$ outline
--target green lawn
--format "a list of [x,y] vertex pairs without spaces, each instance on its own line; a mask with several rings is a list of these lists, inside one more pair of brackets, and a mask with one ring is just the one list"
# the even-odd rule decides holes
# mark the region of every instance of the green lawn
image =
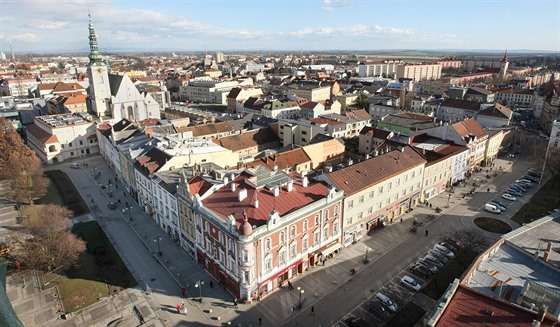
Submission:
[[94,221],[74,225],[73,232],[83,238],[87,243],[88,250],[81,255],[77,264],[64,274],[46,274],[43,282],[49,282],[46,287],[58,286],[66,313],[74,312],[95,303],[100,298],[117,293],[126,288],[135,286],[136,282],[107,238],[98,224]]
[[45,176],[49,178],[50,182],[47,194],[36,202],[39,204],[50,204],[48,203],[59,204],[74,212],[75,217],[89,212],[89,209],[70,179],[67,174],[59,170],[52,170],[48,171],[45,171]]
[[457,256],[457,258],[446,264],[431,280],[422,290],[421,292],[432,299],[437,300],[443,295],[449,284],[453,282],[456,278],[460,278],[464,272],[470,265],[478,255],[480,253],[473,251],[465,251]]
[[546,215],[551,211],[560,206],[560,185],[556,184],[550,179],[513,217],[511,219],[520,224],[529,223]]

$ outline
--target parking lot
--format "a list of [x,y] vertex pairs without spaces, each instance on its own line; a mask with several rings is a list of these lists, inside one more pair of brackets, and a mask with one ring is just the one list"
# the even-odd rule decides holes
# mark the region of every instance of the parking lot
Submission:
[[409,262],[404,262],[398,267],[399,273],[391,277],[387,283],[377,285],[369,291],[369,297],[334,326],[381,326],[387,323],[391,318],[397,314],[411,301],[422,307],[426,307],[425,301],[431,305],[434,301],[420,292],[423,287],[433,278],[437,277],[437,273],[447,264],[456,258],[462,250],[461,244],[450,240],[441,240],[421,250]]

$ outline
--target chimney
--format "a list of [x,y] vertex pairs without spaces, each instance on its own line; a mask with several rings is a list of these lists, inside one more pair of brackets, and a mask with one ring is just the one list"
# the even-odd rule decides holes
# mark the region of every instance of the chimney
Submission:
[[274,196],[277,197],[280,195],[280,187],[276,186],[278,187],[274,187],[273,192],[274,192]]
[[307,187],[308,185],[308,180],[306,176],[305,175],[302,179],[302,185],[303,187]]
[[287,191],[290,192],[293,190],[293,182],[294,181],[290,180],[287,185]]
[[247,190],[245,189],[240,189],[240,190],[238,194],[238,201],[240,202],[244,200],[247,196]]
[[233,182],[231,184],[231,191],[234,192],[235,192],[237,184]]
[[223,179],[224,185],[228,183],[229,183],[229,178],[226,176],[225,175]]
[[259,203],[258,199],[255,199],[254,203],[254,207],[257,208],[259,207]]
[[366,154],[365,157],[366,160],[370,158],[370,155],[368,154]]
[[543,260],[547,263],[552,249],[552,242],[547,242],[547,245],[545,253],[544,251]]
[[400,152],[404,153],[404,149],[406,148],[402,147],[400,150]]

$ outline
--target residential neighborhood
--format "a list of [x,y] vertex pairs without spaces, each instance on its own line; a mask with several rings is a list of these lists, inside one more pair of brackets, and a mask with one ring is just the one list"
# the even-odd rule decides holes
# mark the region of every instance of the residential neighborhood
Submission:
[[[82,21],[83,47],[89,46],[86,54],[29,56],[0,53],[0,115],[4,128],[1,189],[3,195],[1,244],[14,244],[5,252],[0,316],[9,326],[57,326],[223,326],[461,326],[477,320],[472,326],[557,326],[560,322],[560,291],[558,287],[558,197],[552,192],[560,175],[560,72],[557,65],[503,49],[481,57],[441,54],[401,56],[342,52],[291,51],[287,52],[218,51],[121,54],[117,51],[104,52],[97,28],[108,21],[92,15]],[[120,263],[135,282],[103,296],[100,292],[93,303],[72,309],[48,302],[44,311],[37,310],[46,291],[61,302],[75,295],[47,285],[65,273],[60,267],[24,276],[16,249],[34,236],[31,214],[44,218],[45,213],[20,210],[42,203],[57,189],[60,199],[73,194],[84,211],[70,211],[69,223],[56,228],[77,231],[83,222],[94,222],[112,250],[98,250],[86,231],[76,233],[89,255],[110,252],[120,259],[95,259],[98,266]],[[456,276],[446,273],[439,286],[437,272],[467,256],[472,256]],[[61,183],[62,174],[68,185],[47,187],[34,181],[32,171],[41,171],[51,183]],[[10,157],[14,148],[13,134],[29,152],[15,162]],[[522,209],[540,197],[548,201],[539,212]],[[118,299],[125,309],[95,309]],[[496,231],[479,222],[483,217],[504,228]],[[36,156],[35,170],[17,163]],[[28,203],[21,199],[30,198],[34,188],[46,190]],[[410,313],[409,321],[400,321],[398,310]],[[27,280],[39,286],[26,295]],[[435,297],[427,293],[431,286],[442,290]],[[408,309],[394,309],[384,299],[395,303]],[[13,186],[24,183],[27,194]]]

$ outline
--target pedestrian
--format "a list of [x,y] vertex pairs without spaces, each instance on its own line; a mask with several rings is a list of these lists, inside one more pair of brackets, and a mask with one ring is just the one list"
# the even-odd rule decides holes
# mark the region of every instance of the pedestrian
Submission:
[[432,204],[430,202],[429,207],[432,208]]
[[238,307],[237,298],[234,298],[233,302],[233,306],[236,310]]
[[356,272],[355,269],[356,268],[352,268],[350,271],[351,276],[354,276]]
[[92,198],[91,197],[91,202],[94,203],[94,199]]
[[186,293],[186,290],[183,286],[181,289],[182,297],[185,297]]
[[490,188],[487,188],[487,192],[490,192]]
[[212,290],[213,288],[213,281],[211,281],[210,280],[209,285],[211,288]]
[[121,201],[119,198],[117,201],[120,205]]
[[290,291],[293,290],[293,286],[289,280],[287,283],[288,284],[288,288]]
[[118,189],[118,184],[115,184],[115,188]]
[[177,309],[177,313],[179,313],[180,315],[181,305],[179,304],[177,304],[176,309]]
[[425,236],[428,236],[428,232],[429,234],[428,230],[425,230]]
[[315,311],[314,313],[315,309],[314,311],[314,306],[312,306],[311,309],[310,315],[313,316],[315,316]]
[[259,324],[260,327],[262,324],[262,318],[260,317],[258,318]]
[[401,225],[403,223],[403,219],[401,217],[400,221]]

